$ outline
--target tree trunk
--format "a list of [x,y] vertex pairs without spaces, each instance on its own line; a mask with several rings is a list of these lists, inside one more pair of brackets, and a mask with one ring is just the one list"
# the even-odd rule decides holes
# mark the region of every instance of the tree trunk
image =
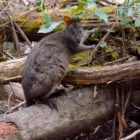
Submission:
[[[1,140],[21,140],[19,139],[26,140],[57,140],[55,139],[62,140],[67,138],[65,137],[71,137],[79,133],[88,129],[92,126],[97,127],[95,126],[100,125],[111,118],[114,110],[115,99],[115,95],[116,89],[110,85],[107,86],[97,87],[97,95],[95,98],[93,97],[94,93],[94,87],[86,87],[79,89],[74,90],[66,95],[51,98],[57,103],[58,108],[58,112],[55,110],[51,110],[47,105],[39,104],[29,107],[17,112],[6,115],[1,120],[0,125],[5,122],[7,125],[9,121],[13,124],[18,129],[11,133],[5,135]],[[140,80],[135,80],[127,82],[122,84],[125,95],[131,90],[132,91],[130,100],[129,101],[129,106],[133,101],[136,105],[140,105],[140,93],[140,88],[139,84]],[[130,109],[130,105],[127,109]],[[4,129],[2,132],[4,133]]]

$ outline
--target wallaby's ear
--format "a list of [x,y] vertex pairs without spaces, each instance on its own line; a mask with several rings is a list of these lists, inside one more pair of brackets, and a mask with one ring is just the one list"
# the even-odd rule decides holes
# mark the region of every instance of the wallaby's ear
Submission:
[[64,21],[66,24],[70,24],[73,20],[73,19],[67,16],[64,17]]

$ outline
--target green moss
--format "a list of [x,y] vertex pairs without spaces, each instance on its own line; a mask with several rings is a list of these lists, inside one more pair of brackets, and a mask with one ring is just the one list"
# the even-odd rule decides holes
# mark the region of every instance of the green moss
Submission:
[[19,18],[15,21],[23,28],[27,30],[25,31],[32,32],[37,32],[37,31],[39,28],[43,23],[43,19],[44,18],[40,17],[36,19],[32,19],[34,20],[30,19],[26,18],[27,17],[21,17],[23,18]]
[[61,24],[57,26],[54,30],[54,32],[59,31],[63,29],[64,29],[65,25],[66,24],[62,23]]
[[136,45],[132,46],[132,48],[137,49],[140,53],[140,45]]
[[69,64],[69,69],[75,69],[81,67],[77,64]]
[[103,7],[101,8],[104,12],[108,14],[111,13],[115,13],[116,11],[116,7],[114,6],[111,6],[107,7]]
[[82,52],[75,55],[75,57],[78,56],[81,58],[86,58],[90,55],[90,51],[88,50],[83,52]]
[[111,60],[115,60],[119,58],[117,57],[119,57],[117,52],[112,50],[115,50],[110,46],[109,45],[106,49],[106,52],[109,53],[110,53],[111,59]]
[[72,65],[80,65],[87,62],[87,58],[89,57],[90,53],[90,51],[85,51],[80,53],[79,53],[72,56],[70,62]]

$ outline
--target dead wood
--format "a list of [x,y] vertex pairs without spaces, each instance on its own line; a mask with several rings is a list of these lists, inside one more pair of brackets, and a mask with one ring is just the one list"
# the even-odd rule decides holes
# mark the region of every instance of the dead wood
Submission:
[[1,100],[5,100],[6,99],[7,100],[9,95],[12,93],[13,93],[13,96],[21,100],[22,100],[26,99],[24,97],[24,93],[22,87],[20,83],[13,82],[9,82],[11,83],[9,84],[0,85],[0,98]]
[[135,61],[137,62],[126,63],[117,65],[107,66],[100,67],[96,68],[79,68],[71,72],[71,70],[69,73],[65,78],[63,81],[68,84],[100,84],[111,83],[115,81],[122,81],[132,79],[136,77],[136,78],[140,78],[140,61]]
[[22,59],[17,59],[8,61],[0,64],[0,74],[1,72],[0,76],[1,82],[0,82],[1,84],[6,82],[7,81],[12,81],[13,79],[17,79],[18,81],[21,77],[21,74],[23,70],[24,64],[26,60],[26,58],[20,58]]
[[[3,140],[20,140],[18,139],[27,140],[45,139],[49,140],[64,139],[67,137],[71,137],[81,132],[86,130],[92,126],[96,126],[101,124],[110,119],[112,115],[114,110],[115,100],[115,93],[116,89],[110,85],[107,86],[97,87],[97,95],[95,98],[93,97],[94,91],[94,87],[86,87],[75,90],[71,92],[66,96],[65,95],[57,97],[51,98],[56,102],[58,106],[58,112],[55,110],[51,110],[47,105],[39,104],[26,108],[20,111],[3,116],[0,123],[9,122],[13,123],[13,125],[17,127],[17,131],[12,132],[4,135],[4,130],[1,135],[6,136],[0,139]],[[127,106],[127,112],[130,108],[130,104],[133,103],[139,106],[140,102],[139,103],[140,98],[139,94],[140,92],[140,88],[139,84],[140,80],[130,80],[127,82],[120,84],[123,88],[125,95],[131,90],[132,91],[130,100],[129,101],[129,106]]]
[[[66,77],[64,78],[63,83],[68,84],[76,85],[81,84],[102,84],[111,83],[115,81],[122,81],[136,78],[140,78],[140,61],[136,61],[134,62],[126,63],[122,64],[109,66],[97,67],[96,68],[92,67],[88,68],[86,67],[82,68],[70,69]],[[27,58],[20,58],[22,59],[17,59],[8,61],[0,64],[0,83],[7,83],[7,82],[15,80],[18,81],[21,79],[21,76],[26,59]]]

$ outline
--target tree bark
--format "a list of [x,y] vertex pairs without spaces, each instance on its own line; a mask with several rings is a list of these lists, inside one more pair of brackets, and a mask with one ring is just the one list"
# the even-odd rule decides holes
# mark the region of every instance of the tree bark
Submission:
[[[57,103],[58,109],[58,113],[56,110],[52,110],[46,105],[41,104],[37,104],[19,111],[4,116],[1,120],[0,124],[10,122],[18,129],[13,132],[5,135],[1,140],[21,140],[19,139],[26,140],[55,140],[57,139],[62,140],[67,138],[65,137],[71,137],[94,126],[100,125],[111,118],[114,110],[115,100],[115,95],[116,89],[110,85],[107,86],[97,87],[97,95],[95,98],[93,97],[94,91],[94,87],[86,87],[75,90],[71,92],[66,96],[65,95],[51,98]],[[131,90],[132,91],[130,100],[129,101],[129,105],[133,102],[135,104],[140,106],[140,95],[140,88],[139,84],[140,80],[132,80],[121,84],[122,85],[125,95]],[[129,107],[126,109],[130,109],[130,105]]]
[[[70,69],[68,73],[64,79],[63,78],[63,83],[68,84],[77,85],[82,84],[86,85],[87,84],[102,84],[111,83],[115,81],[122,81],[137,78],[139,79],[140,77],[140,61],[136,61],[134,62],[127,63],[116,65],[111,66],[107,66],[92,68],[82,68]],[[4,63],[0,64],[0,83],[6,83],[13,80],[19,81],[21,79],[21,75],[23,70],[26,59],[26,57],[24,58],[13,60],[8,61]]]

